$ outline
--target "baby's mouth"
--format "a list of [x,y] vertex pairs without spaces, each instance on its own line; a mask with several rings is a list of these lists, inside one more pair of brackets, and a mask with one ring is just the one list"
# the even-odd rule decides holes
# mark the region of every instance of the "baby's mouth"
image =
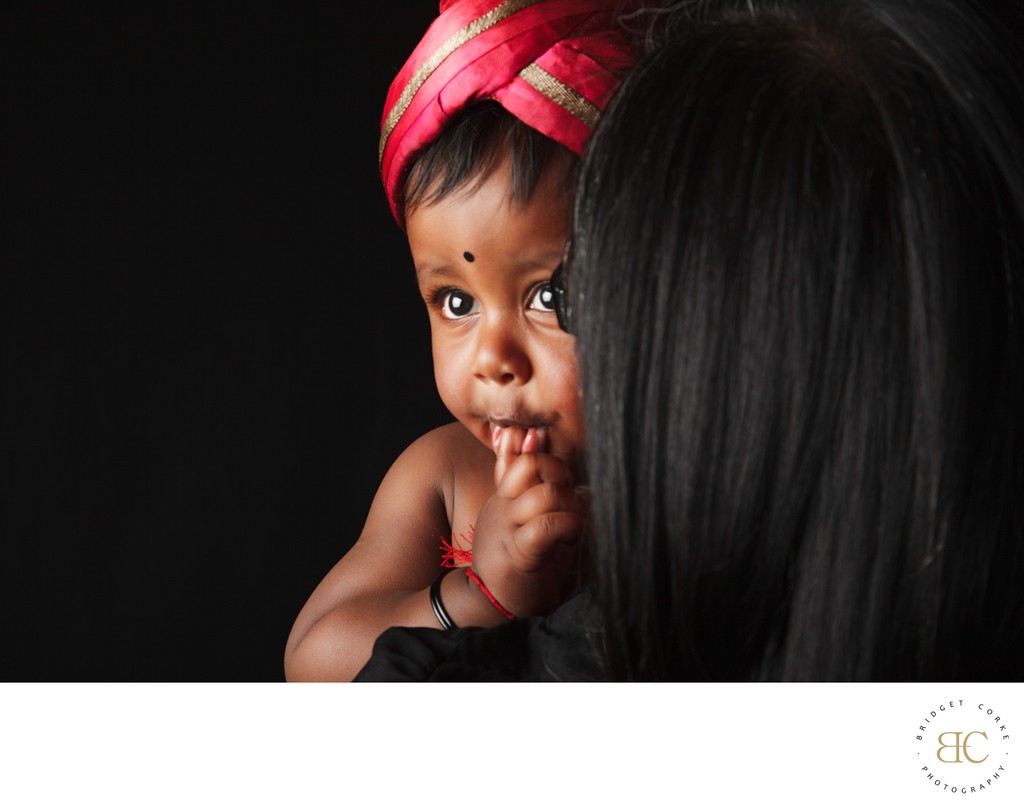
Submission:
[[503,453],[507,455],[517,456],[524,453],[546,451],[548,446],[548,427],[544,425],[536,425],[530,426],[513,423],[499,423],[491,422],[491,443],[492,449],[496,455]]

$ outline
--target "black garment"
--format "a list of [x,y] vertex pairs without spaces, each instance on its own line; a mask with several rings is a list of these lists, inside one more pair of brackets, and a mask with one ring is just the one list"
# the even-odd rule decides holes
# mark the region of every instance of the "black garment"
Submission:
[[483,681],[506,682],[571,681],[608,681],[600,651],[600,632],[596,615],[590,600],[585,593],[573,598],[548,617],[520,619],[492,628],[462,628],[451,631],[429,628],[390,627],[377,639],[370,659],[353,681]]

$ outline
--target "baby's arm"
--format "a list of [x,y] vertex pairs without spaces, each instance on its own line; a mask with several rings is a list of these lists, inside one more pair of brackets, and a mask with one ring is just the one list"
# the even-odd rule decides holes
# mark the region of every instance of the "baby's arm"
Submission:
[[[459,425],[453,424],[429,432],[407,448],[384,477],[372,503],[363,529],[356,543],[317,586],[295,620],[285,649],[285,673],[287,680],[350,680],[369,658],[375,638],[389,626],[439,626],[429,602],[429,587],[441,568],[440,537],[451,538],[448,500],[471,493],[460,488],[465,478],[482,477],[486,486],[482,499],[490,492],[494,456]],[[462,574],[451,574],[443,581],[442,596],[446,607],[458,625],[494,625],[504,619],[480,592],[458,584]]]

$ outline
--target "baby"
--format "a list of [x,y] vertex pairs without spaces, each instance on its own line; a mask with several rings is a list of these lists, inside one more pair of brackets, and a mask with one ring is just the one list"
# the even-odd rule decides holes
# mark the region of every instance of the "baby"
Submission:
[[429,312],[436,383],[442,400],[458,421],[422,435],[401,454],[381,482],[359,539],[316,588],[296,619],[285,652],[285,670],[288,680],[350,680],[368,659],[376,637],[389,626],[490,626],[513,618],[550,612],[575,590],[578,566],[576,547],[585,525],[586,500],[579,487],[583,430],[573,338],[560,327],[552,276],[562,257],[570,226],[575,165],[588,133],[634,58],[629,36],[615,24],[618,2],[587,0],[492,1],[458,0],[441,4],[441,12],[392,84],[384,111],[380,149],[382,177],[393,214],[407,235],[420,291]]

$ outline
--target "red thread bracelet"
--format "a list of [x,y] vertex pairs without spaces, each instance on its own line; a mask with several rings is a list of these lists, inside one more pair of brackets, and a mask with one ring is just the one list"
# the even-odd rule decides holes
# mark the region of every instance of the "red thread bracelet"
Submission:
[[467,577],[476,584],[487,598],[495,607],[498,611],[504,615],[507,619],[511,620],[515,619],[515,615],[508,610],[495,598],[482,581],[473,571],[471,567],[465,567]]
[[458,534],[459,544],[456,543],[456,535],[453,530],[451,542],[440,536],[442,554],[441,567],[454,568],[460,566],[472,564],[472,543],[475,526],[470,523],[468,534],[464,533]]

